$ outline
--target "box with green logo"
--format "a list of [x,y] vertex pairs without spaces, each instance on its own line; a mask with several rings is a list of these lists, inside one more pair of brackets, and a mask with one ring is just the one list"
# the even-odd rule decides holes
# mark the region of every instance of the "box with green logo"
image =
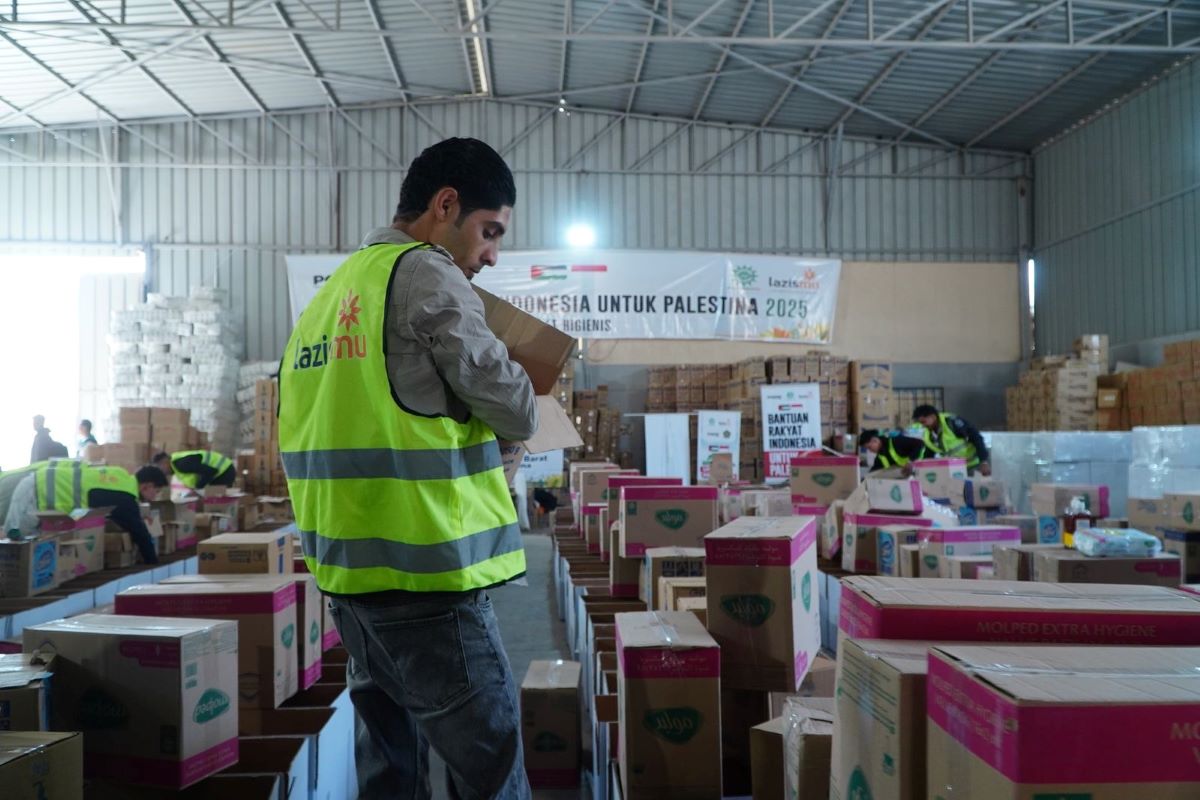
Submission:
[[281,576],[273,580],[257,579],[236,582],[141,585],[121,591],[115,598],[115,613],[147,616],[227,619],[238,623],[238,696],[242,707],[275,708],[298,691],[296,644],[297,632],[296,590],[294,580]]
[[847,498],[860,483],[859,462],[856,456],[823,456],[799,457],[792,459],[790,473],[790,489],[794,502],[811,503],[826,505]]
[[704,536],[717,528],[717,487],[707,486],[683,487],[662,486],[648,487],[629,486],[620,488],[621,555],[625,557],[642,557],[648,548],[670,546],[701,547]]
[[968,556],[991,555],[997,545],[1021,545],[1021,533],[1017,527],[992,525],[988,526],[969,526],[938,528],[930,528],[921,532],[919,538],[921,557],[921,578],[951,578],[950,566],[947,562],[948,556]]
[[[948,496],[953,506],[975,509],[1002,509],[1008,506],[1007,489],[1003,481],[995,478],[977,476],[969,479],[954,479],[950,481],[951,491]],[[931,494],[927,489],[926,494]]]
[[84,796],[83,763],[83,735],[77,732],[57,733],[0,729],[0,784],[4,787],[6,800],[81,800]]
[[661,612],[619,613],[615,615],[618,673],[619,762],[624,800],[660,800],[664,798],[718,798],[722,796],[720,691],[720,648],[693,613]]
[[706,536],[707,627],[721,647],[722,687],[766,691],[797,691],[820,648],[820,626],[816,547],[817,518],[808,517],[759,518],[743,517]]
[[830,798],[834,800],[925,800],[926,755],[925,750],[926,720],[925,691],[929,642],[865,640],[845,638],[839,646],[833,735]]
[[238,628],[233,621],[87,614],[23,629],[23,649],[28,652],[55,653],[51,728],[83,732],[85,772],[90,776],[171,789],[184,788],[238,761]]
[[569,788],[579,785],[581,752],[580,689],[581,666],[578,662],[560,660],[532,661],[521,685],[520,703],[524,761],[530,784],[534,789]]
[[919,514],[924,507],[921,487],[916,478],[897,479],[881,478],[868,478],[864,483],[867,502],[870,510],[874,512],[885,513]]
[[1177,531],[1200,532],[1200,494],[1180,494],[1166,493],[1163,498],[1165,505],[1162,527]]
[[[890,570],[895,551],[885,552],[880,550],[881,539],[879,534],[882,529],[900,527],[914,529],[934,526],[934,521],[921,516],[873,513],[865,514],[847,512],[844,513],[841,565],[844,571],[862,574],[899,574],[884,570],[881,560],[886,560]],[[884,540],[883,543],[893,545],[919,542],[915,535],[905,535],[902,541]]]
[[967,478],[966,460],[959,458],[942,458],[917,460],[911,462],[912,474],[919,482],[921,489],[925,496],[937,499],[951,498],[959,482]]
[[325,610],[323,600],[315,578],[306,572],[300,572],[289,575],[185,575],[169,577],[162,584],[197,583],[216,583],[261,582],[270,586],[280,586],[289,580],[295,584],[297,606],[296,651],[298,690],[307,689],[318,681],[322,666],[322,628]]

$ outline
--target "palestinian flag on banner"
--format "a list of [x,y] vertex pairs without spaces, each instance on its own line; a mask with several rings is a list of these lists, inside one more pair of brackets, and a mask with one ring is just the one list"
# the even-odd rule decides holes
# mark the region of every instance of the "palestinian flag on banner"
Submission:
[[568,269],[566,265],[551,265],[547,266],[539,265],[534,265],[530,267],[530,278],[533,280],[566,280]]

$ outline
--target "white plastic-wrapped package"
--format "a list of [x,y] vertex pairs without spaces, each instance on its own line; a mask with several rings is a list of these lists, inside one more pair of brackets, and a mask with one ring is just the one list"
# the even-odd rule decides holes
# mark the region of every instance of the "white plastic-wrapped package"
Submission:
[[1135,529],[1117,529],[1085,528],[1076,530],[1074,534],[1074,544],[1077,551],[1084,555],[1096,557],[1113,556],[1128,556],[1149,557],[1157,555],[1163,546],[1157,537]]
[[1200,467],[1200,426],[1175,426],[1160,429],[1160,444],[1162,461],[1169,467],[1173,469],[1179,467],[1195,468]]

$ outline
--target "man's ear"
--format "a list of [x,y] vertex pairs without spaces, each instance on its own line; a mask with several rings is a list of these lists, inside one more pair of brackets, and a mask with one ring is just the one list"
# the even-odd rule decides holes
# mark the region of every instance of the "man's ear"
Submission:
[[440,188],[434,196],[432,203],[436,221],[441,222],[453,219],[457,216],[454,209],[458,202],[458,197],[457,190],[448,186]]

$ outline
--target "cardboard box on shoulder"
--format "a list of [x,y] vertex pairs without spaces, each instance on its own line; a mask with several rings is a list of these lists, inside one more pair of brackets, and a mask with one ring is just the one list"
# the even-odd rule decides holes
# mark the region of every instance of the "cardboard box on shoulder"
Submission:
[[1200,641],[1200,605],[1185,593],[1168,587],[1094,584],[1084,585],[1005,581],[970,581],[946,579],[917,580],[861,576],[843,578],[838,628],[841,635],[857,638],[908,639],[969,642],[974,641],[1149,645],[1192,645]]
[[[1200,793],[1200,772],[1190,731],[1200,699],[1200,681],[1194,669],[1200,651],[1195,648],[1037,647],[939,645],[930,650],[928,693],[928,781],[930,786],[965,786],[972,797],[1126,799],[1156,797],[1187,798]],[[1087,732],[1086,758],[1043,757],[1048,753],[1061,753],[1063,732]]]
[[86,614],[24,628],[23,645],[27,652],[55,653],[51,726],[63,730],[83,731],[85,772],[90,776],[171,789],[182,789],[237,762],[238,656],[238,627],[231,621]]
[[830,797],[834,800],[857,800],[862,796],[877,800],[924,800],[926,787],[926,682],[928,641],[888,641],[865,639],[845,639],[839,647],[832,753]]
[[202,574],[289,574],[293,571],[294,555],[294,541],[291,534],[269,533],[226,533],[211,537],[197,545],[198,571]]
[[692,613],[680,612],[617,613],[616,617],[619,713],[619,760],[623,800],[655,800],[670,796],[693,797],[721,797],[720,648]]
[[238,696],[242,707],[275,708],[298,690],[297,658],[295,644],[297,622],[296,593],[294,582],[281,579],[277,582],[259,582],[140,585],[119,592],[114,600],[117,615],[228,619],[237,622]]
[[521,723],[525,768],[531,786],[536,789],[558,789],[579,786],[581,749],[580,688],[581,664],[560,659],[553,661],[532,661],[521,685]]
[[743,517],[705,536],[708,630],[721,647],[722,687],[763,691],[796,691],[820,649],[820,617],[817,581],[816,537],[817,520],[812,517],[759,518]]
[[55,733],[28,731],[0,731],[0,785],[5,786],[5,797],[9,800],[84,800],[83,768],[84,764],[83,734],[77,732]]

